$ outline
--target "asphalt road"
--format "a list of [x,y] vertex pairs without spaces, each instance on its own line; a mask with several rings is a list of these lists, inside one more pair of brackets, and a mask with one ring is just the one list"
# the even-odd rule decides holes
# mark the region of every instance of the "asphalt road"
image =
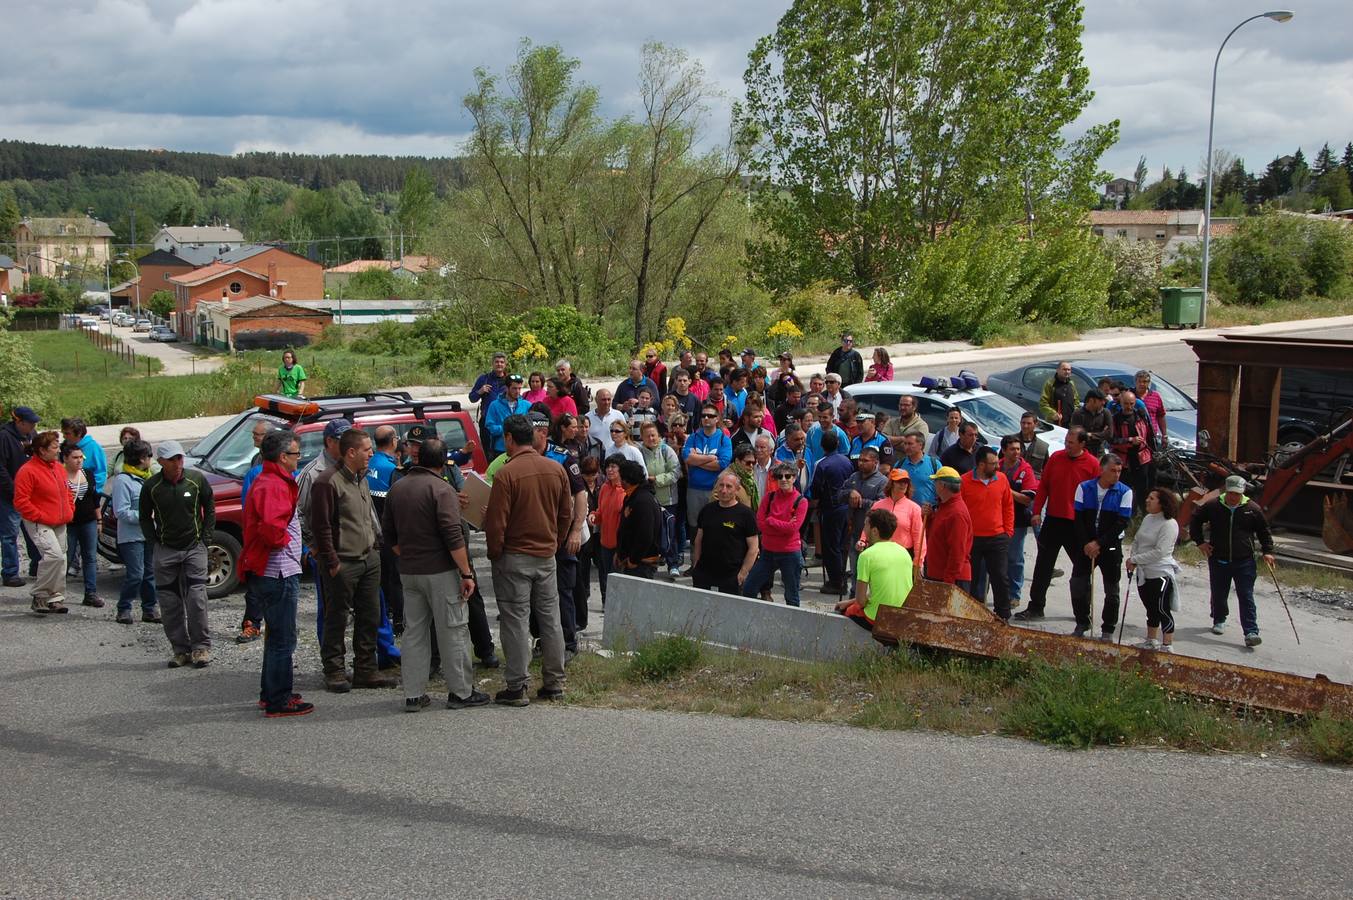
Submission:
[[257,682],[253,670],[167,670],[153,636],[112,640],[107,624],[75,617],[37,619],[8,602],[0,610],[1,766],[6,774],[0,833],[0,894],[19,897],[388,895],[645,897],[650,896],[1348,896],[1346,815],[1353,797],[1350,772],[1287,761],[1140,751],[1060,752],[1012,740],[884,732],[701,716],[552,707],[402,714],[393,691],[317,696],[318,712],[304,719],[264,720],[248,701]]

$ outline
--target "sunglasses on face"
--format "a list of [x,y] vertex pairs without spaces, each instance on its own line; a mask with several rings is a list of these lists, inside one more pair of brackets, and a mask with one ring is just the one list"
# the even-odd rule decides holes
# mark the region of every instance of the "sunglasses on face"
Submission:
[[718,418],[717,414],[702,414],[701,419],[716,419]]
[[794,476],[790,474],[785,474],[777,476],[777,480],[791,482],[794,480]]
[[609,433],[616,434],[625,434],[624,429],[611,429]]

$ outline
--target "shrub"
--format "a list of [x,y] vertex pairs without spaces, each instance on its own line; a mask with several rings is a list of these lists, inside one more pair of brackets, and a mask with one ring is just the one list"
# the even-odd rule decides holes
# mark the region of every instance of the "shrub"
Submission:
[[1304,267],[1307,246],[1305,221],[1295,217],[1274,212],[1242,220],[1234,234],[1226,239],[1226,250],[1220,262],[1226,273],[1226,281],[1219,289],[1227,288],[1230,293],[1221,295],[1227,300],[1244,304],[1258,305],[1274,301],[1298,299],[1311,288],[1311,280]]
[[27,405],[41,408],[49,395],[48,385],[53,377],[33,361],[28,342],[7,331],[0,331],[0,407],[10,411],[15,405]]
[[316,365],[307,374],[323,387],[318,390],[307,388],[307,393],[311,395],[359,395],[375,390],[378,386],[374,370],[358,365],[335,366],[325,365]]
[[110,425],[135,420],[140,420],[139,416],[134,417],[133,413],[136,409],[128,392],[123,388],[110,389],[82,412],[87,425]]
[[1325,712],[1309,721],[1307,732],[1307,744],[1310,753],[1320,761],[1341,764],[1353,764],[1353,720],[1334,717]]
[[167,290],[156,290],[148,299],[147,306],[153,313],[163,318],[167,318],[176,308],[176,302],[174,294]]
[[1007,715],[1006,724],[1013,732],[1052,744],[1074,748],[1087,748],[1094,745],[1130,743],[1158,730],[1166,712],[1167,698],[1162,690],[1133,671],[1125,672],[1083,664],[1060,666],[1032,664],[1022,695]]
[[633,655],[630,668],[631,675],[635,680],[652,682],[665,680],[695,667],[701,656],[700,644],[683,635],[672,635],[647,642],[638,648]]
[[845,331],[853,331],[861,341],[873,333],[873,321],[867,302],[851,288],[835,289],[824,282],[818,282],[788,295],[774,304],[779,320],[790,320],[808,337],[836,339]]
[[1160,250],[1154,243],[1146,241],[1130,241],[1115,238],[1103,241],[1103,249],[1113,267],[1108,289],[1107,305],[1114,319],[1125,322],[1150,313],[1157,305],[1161,283]]
[[573,307],[539,307],[519,316],[496,316],[472,327],[453,307],[443,307],[420,319],[413,331],[417,346],[426,347],[426,366],[433,371],[466,375],[486,368],[494,351],[509,353],[516,366],[527,366],[561,357],[569,357],[578,372],[615,371],[629,355],[626,346],[606,333],[600,321],[586,316]]

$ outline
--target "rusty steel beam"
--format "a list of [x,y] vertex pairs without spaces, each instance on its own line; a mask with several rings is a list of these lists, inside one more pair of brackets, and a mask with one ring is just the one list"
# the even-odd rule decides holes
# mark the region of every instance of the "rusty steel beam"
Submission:
[[917,584],[904,607],[880,607],[872,634],[883,644],[912,643],[967,655],[991,658],[1024,658],[1031,656],[1050,662],[1087,662],[1109,667],[1130,666],[1164,688],[1224,702],[1297,714],[1309,714],[1326,710],[1345,717],[1353,717],[1353,686],[1332,681],[1321,674],[1311,678],[1178,654],[1165,654],[1101,641],[1006,625],[981,603],[951,585],[923,581]]
[[1353,356],[1353,341],[1320,341],[1288,343],[1279,338],[1256,339],[1188,338],[1183,339],[1194,351],[1200,362],[1229,364],[1275,366],[1294,366],[1319,369],[1348,370]]

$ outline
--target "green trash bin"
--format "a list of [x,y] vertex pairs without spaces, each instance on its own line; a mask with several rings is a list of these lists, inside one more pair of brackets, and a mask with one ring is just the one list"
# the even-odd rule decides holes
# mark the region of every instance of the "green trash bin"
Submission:
[[1162,316],[1164,327],[1178,326],[1181,328],[1189,326],[1197,328],[1201,320],[1203,293],[1201,288],[1168,287],[1160,289]]

